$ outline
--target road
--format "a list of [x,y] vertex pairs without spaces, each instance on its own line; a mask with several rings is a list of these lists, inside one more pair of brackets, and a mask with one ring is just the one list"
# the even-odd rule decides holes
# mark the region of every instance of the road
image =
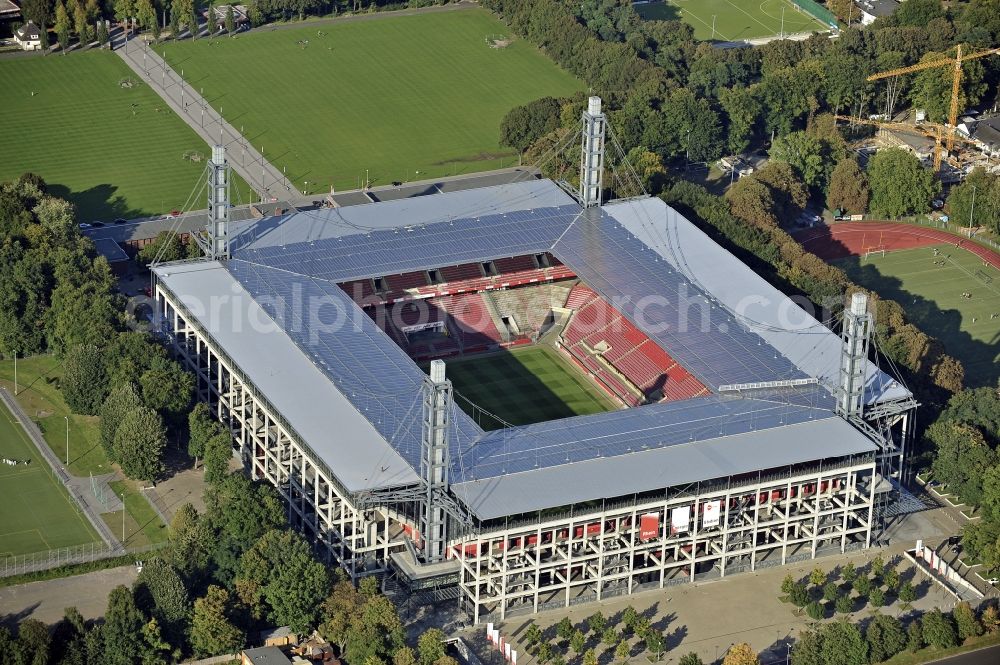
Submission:
[[126,40],[120,32],[114,43],[116,54],[144,81],[209,145],[223,144],[227,147],[229,162],[234,170],[255,190],[266,200],[298,200],[304,195],[293,186],[279,169],[273,165],[210,105],[201,95],[166,64],[162,58],[141,39]]
[[65,608],[75,606],[86,620],[103,617],[109,592],[118,585],[131,586],[137,575],[136,566],[124,566],[74,576],[13,586],[0,589],[0,623],[15,624],[27,618],[34,618],[47,623],[53,623],[61,620]]
[[[369,204],[375,201],[387,201],[498,185],[536,178],[536,171],[527,167],[516,167],[493,171],[412,182],[396,187],[389,185],[373,187],[368,190],[351,190],[332,195],[338,207]],[[84,230],[84,234],[94,240],[109,239],[119,243],[153,238],[162,231],[173,230],[184,234],[205,228],[207,220],[205,210],[190,212],[178,218],[168,218],[156,217],[135,219],[123,224],[114,224]],[[293,205],[297,209],[308,209],[317,207],[321,202],[301,195],[290,203],[282,202],[255,206],[266,214],[272,214],[275,209],[289,210]],[[254,213],[250,206],[232,207],[230,218],[235,221],[253,218]]]

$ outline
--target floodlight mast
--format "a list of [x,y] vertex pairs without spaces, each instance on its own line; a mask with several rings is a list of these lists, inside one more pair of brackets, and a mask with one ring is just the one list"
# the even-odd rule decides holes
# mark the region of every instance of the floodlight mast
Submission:
[[874,327],[874,317],[868,310],[868,295],[862,292],[854,292],[851,298],[850,306],[845,310],[842,337],[843,341],[840,368],[840,382],[837,393],[837,413],[848,419],[861,419],[863,413],[869,341]]
[[226,159],[226,151],[224,145],[213,145],[212,156],[208,169],[208,212],[207,231],[209,243],[209,255],[212,260],[227,260],[230,256],[230,251],[228,234],[230,203],[230,168]]
[[606,115],[601,111],[601,97],[591,96],[588,100],[588,107],[582,112],[582,140],[579,189],[578,197],[582,205],[586,208],[602,205],[603,176],[605,149]]
[[445,363],[441,360],[432,360],[429,375],[423,382],[423,426],[421,462],[421,474],[425,487],[421,516],[421,525],[424,561],[430,563],[444,560],[447,540],[447,514],[443,499],[447,494],[449,485],[448,472],[450,464],[449,443],[450,408],[452,397],[452,384],[445,376]]

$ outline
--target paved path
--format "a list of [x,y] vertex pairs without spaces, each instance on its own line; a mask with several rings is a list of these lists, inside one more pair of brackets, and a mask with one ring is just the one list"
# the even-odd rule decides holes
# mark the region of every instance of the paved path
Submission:
[[131,586],[137,575],[135,565],[129,565],[75,576],[0,588],[0,622],[15,623],[27,618],[34,618],[51,624],[61,619],[66,607],[76,606],[85,619],[94,619],[103,616],[110,591],[118,585]]
[[115,53],[146,83],[209,145],[223,144],[227,147],[229,162],[233,169],[265,199],[290,200],[300,199],[303,195],[285,178],[281,171],[269,162],[232,126],[191,86],[172,70],[154,50],[149,48],[144,40],[134,38],[126,42],[120,34],[115,43]]

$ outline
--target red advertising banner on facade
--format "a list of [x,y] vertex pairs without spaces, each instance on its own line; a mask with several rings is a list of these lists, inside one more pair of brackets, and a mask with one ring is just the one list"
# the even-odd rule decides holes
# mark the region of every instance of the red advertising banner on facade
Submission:
[[640,521],[640,531],[639,536],[641,541],[646,541],[654,539],[659,536],[660,526],[659,513],[648,513],[641,516]]

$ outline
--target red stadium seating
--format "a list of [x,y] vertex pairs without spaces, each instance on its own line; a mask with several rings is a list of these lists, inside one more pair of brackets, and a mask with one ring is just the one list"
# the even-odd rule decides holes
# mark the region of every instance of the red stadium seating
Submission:
[[460,341],[460,346],[464,349],[474,346],[480,346],[487,347],[499,344],[502,336],[494,323],[491,315],[479,293],[469,293],[436,298],[431,301],[446,312],[450,317]]

